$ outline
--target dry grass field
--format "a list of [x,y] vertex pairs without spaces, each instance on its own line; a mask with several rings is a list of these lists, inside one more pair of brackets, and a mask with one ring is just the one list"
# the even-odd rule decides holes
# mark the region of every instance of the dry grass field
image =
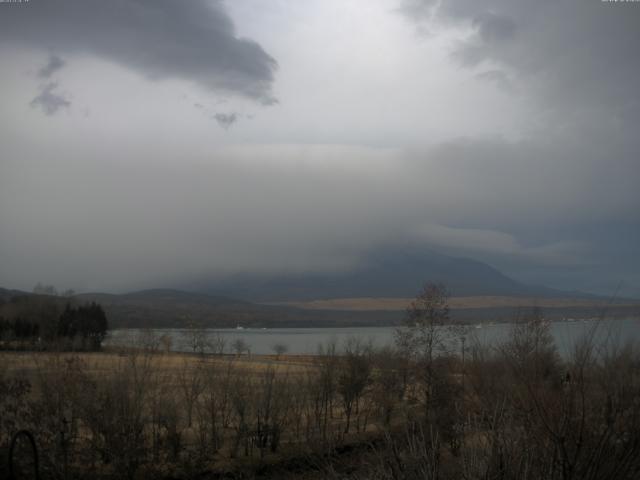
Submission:
[[[139,348],[94,352],[58,352],[0,351],[0,406],[6,413],[0,420],[0,457],[6,457],[6,447],[13,432],[22,429],[32,432],[43,454],[43,467],[49,476],[100,474],[112,478],[134,478],[136,473],[159,478],[188,475],[193,470],[251,468],[256,459],[262,465],[279,462],[321,446],[335,445],[346,433],[344,411],[337,392],[338,358],[333,352],[324,359],[302,355],[219,355],[167,353]],[[373,429],[372,401],[367,401],[351,416],[351,438]],[[0,460],[0,478],[6,468]]]
[[[573,298],[538,298],[495,296],[469,296],[467,297],[450,297],[449,302],[450,307],[454,309],[475,308],[499,308],[506,307],[526,309],[531,307],[550,308],[583,307],[602,307],[604,302],[587,299]],[[283,305],[314,310],[374,311],[404,311],[413,299],[409,298],[382,298],[360,297],[356,298],[326,299],[301,302],[292,302],[280,303]],[[636,305],[629,303],[616,303],[617,306],[631,306]]]
[[[268,368],[272,368],[279,372],[285,371],[289,374],[303,373],[314,366],[314,357],[309,355],[283,355],[280,359],[275,355],[205,355],[173,352],[149,356],[150,367],[155,371],[167,374],[178,374],[184,369],[185,365],[191,366],[196,365],[215,368],[221,368],[232,362],[238,370],[253,374],[264,373]],[[130,360],[132,356],[140,356],[144,352],[133,349],[118,348],[99,352],[56,352],[0,351],[0,371],[7,375],[14,376],[20,375],[27,379],[34,380],[45,365],[50,364],[54,361],[63,363],[72,360],[82,362],[90,374],[98,374],[115,371]]]

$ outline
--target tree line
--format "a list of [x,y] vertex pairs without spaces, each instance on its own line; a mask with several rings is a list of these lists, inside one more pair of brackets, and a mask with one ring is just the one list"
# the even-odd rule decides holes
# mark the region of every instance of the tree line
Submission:
[[108,320],[102,307],[95,302],[77,305],[73,303],[72,299],[53,295],[34,294],[13,297],[6,302],[0,304],[0,346],[6,349],[43,348],[56,346],[57,348],[83,350],[97,350],[106,336],[108,328]]

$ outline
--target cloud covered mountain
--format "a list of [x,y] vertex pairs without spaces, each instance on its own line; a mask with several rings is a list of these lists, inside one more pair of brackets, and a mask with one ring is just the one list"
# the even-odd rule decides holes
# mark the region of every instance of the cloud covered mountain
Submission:
[[489,265],[472,259],[447,256],[430,251],[411,250],[400,252],[382,251],[368,256],[365,262],[353,271],[338,273],[259,275],[254,274],[238,275],[211,280],[204,279],[187,287],[191,289],[226,295],[258,302],[266,302],[361,297],[413,297],[426,282],[436,282],[444,284],[453,296],[481,296],[488,295],[542,297],[554,297],[574,295],[543,287],[526,285],[508,277]]

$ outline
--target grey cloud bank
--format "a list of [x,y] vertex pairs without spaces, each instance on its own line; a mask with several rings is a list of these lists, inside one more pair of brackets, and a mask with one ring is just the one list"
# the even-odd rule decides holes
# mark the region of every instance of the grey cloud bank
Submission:
[[530,2],[525,0],[443,0],[403,0],[401,9],[410,21],[419,23],[430,22],[466,28],[470,33],[461,38],[452,51],[453,56],[467,67],[476,67],[484,63],[496,65],[513,73],[528,90],[528,94],[546,100],[550,106],[583,110],[597,108],[607,115],[620,115],[625,109],[638,107],[637,80],[638,71],[637,46],[640,41],[640,9],[629,3],[616,5],[598,1],[583,1],[579,0]]
[[[2,252],[6,275],[25,283],[47,271],[47,280],[65,279],[77,288],[132,288],[189,281],[190,276],[250,272],[340,271],[357,265],[375,249],[401,249],[408,245],[430,246],[440,251],[488,260],[531,281],[545,280],[554,286],[557,275],[567,276],[555,286],[608,291],[611,277],[629,278],[639,267],[637,258],[627,258],[624,267],[599,279],[589,278],[592,272],[610,270],[600,252],[619,249],[616,227],[598,239],[586,234],[585,224],[602,224],[633,215],[630,208],[620,210],[634,192],[615,190],[610,198],[597,199],[598,210],[594,212],[591,189],[566,192],[568,166],[549,166],[534,179],[526,162],[542,152],[517,145],[510,147],[523,157],[513,169],[504,171],[499,157],[493,167],[481,162],[483,156],[494,156],[502,147],[466,143],[428,151],[407,153],[335,146],[280,147],[264,145],[220,150],[209,158],[173,165],[169,158],[180,153],[169,150],[149,163],[132,164],[111,158],[110,151],[94,152],[90,161],[81,158],[53,158],[5,165],[1,201],[4,206],[23,191],[31,192],[16,216],[3,207]],[[526,275],[532,266],[544,267],[544,276]],[[538,182],[542,177],[556,178],[555,182]],[[334,160],[350,159],[341,166]],[[601,175],[594,169],[587,176]],[[483,154],[468,155],[470,149]]]
[[[31,0],[27,5],[3,5],[0,15],[0,40],[4,43],[53,51],[57,54],[79,54],[96,55],[138,71],[150,79],[157,79],[177,77],[192,81],[206,88],[244,95],[269,105],[275,101],[271,89],[277,64],[256,42],[238,37],[231,19],[221,1],[191,0],[187,2],[172,0],[118,0],[105,2],[98,0]],[[62,66],[51,62],[39,74],[47,76]]]
[[[524,215],[520,225],[514,229],[507,218],[499,223],[502,228],[522,238],[571,234],[574,239],[590,245],[589,255],[583,255],[582,262],[600,265],[583,276],[585,288],[595,288],[596,277],[606,278],[605,270],[618,271],[618,281],[638,282],[639,252],[628,244],[640,240],[640,223],[636,212],[640,205],[636,184],[640,175],[638,130],[640,126],[640,97],[637,80],[640,74],[637,46],[640,42],[640,9],[637,4],[617,4],[595,1],[536,2],[503,0],[403,0],[399,10],[414,25],[462,31],[451,47],[451,58],[474,73],[477,78],[490,81],[516,97],[526,96],[540,105],[531,121],[532,127],[523,143],[515,145],[499,141],[454,142],[444,148],[454,164],[464,158],[465,169],[459,169],[462,175],[476,175],[477,185],[486,185],[496,212],[506,208]],[[484,257],[505,268],[503,260]],[[575,272],[568,268],[563,275],[567,278],[573,277]],[[522,271],[513,260],[509,271]],[[543,269],[529,265],[529,274]],[[607,287],[613,292],[615,281],[610,280]],[[471,167],[466,163],[476,159]]]
[[[75,288],[116,290],[185,284],[194,278],[240,272],[309,272],[350,270],[373,252],[419,247],[484,260],[523,281],[564,289],[612,294],[622,281],[621,295],[640,297],[640,197],[638,193],[640,138],[638,32],[640,5],[619,6],[590,2],[461,1],[355,2],[363,17],[354,16],[347,29],[315,34],[306,16],[303,22],[289,12],[311,10],[310,17],[330,18],[343,8],[343,1],[283,2],[278,8],[243,0],[232,6],[281,18],[278,24],[300,29],[282,45],[278,43],[285,30],[233,20],[261,44],[240,38],[225,5],[219,2],[119,1],[30,1],[27,8],[0,9],[0,33],[6,58],[28,58],[27,48],[49,56],[34,63],[34,78],[43,88],[32,103],[49,117],[28,106],[33,86],[4,82],[0,137],[0,285],[27,289],[39,281]],[[496,89],[496,100],[479,113],[471,103],[458,112],[460,126],[434,138],[429,129],[448,111],[429,109],[442,95],[454,102],[469,90],[481,92]],[[249,105],[273,102],[273,90],[288,100],[248,121],[236,121],[252,108],[201,97],[200,88],[179,105],[186,84],[245,98]],[[421,82],[403,83],[411,66],[425,64],[433,42],[449,52],[447,64],[432,63],[445,71],[428,89]],[[143,75],[137,84],[117,72],[102,81],[82,63],[83,58],[109,62]],[[385,136],[384,126],[394,132],[410,99],[426,108],[412,113],[403,136]],[[507,134],[493,118],[508,107],[521,126]],[[354,30],[385,41],[387,56],[357,40]],[[467,121],[467,116],[494,126],[490,134],[477,135]],[[433,34],[398,39],[393,34],[426,25]],[[91,103],[91,119],[78,118],[69,104]],[[309,97],[322,98],[311,112],[299,103]],[[366,130],[373,111],[378,114],[375,134]],[[158,78],[187,80],[160,88]],[[103,82],[98,92],[80,88],[94,81]],[[314,56],[303,68],[290,60]],[[390,25],[370,22],[371,10]],[[341,87],[353,83],[352,102]],[[276,75],[271,45],[282,67]],[[408,38],[416,44],[415,50],[402,50]],[[319,79],[310,89],[303,75]],[[359,55],[346,55],[357,46]]]

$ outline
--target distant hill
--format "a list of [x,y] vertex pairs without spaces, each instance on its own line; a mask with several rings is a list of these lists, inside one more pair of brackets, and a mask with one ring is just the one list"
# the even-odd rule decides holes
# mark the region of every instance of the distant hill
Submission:
[[9,301],[12,297],[26,295],[31,295],[28,293],[23,291],[11,289],[0,288],[0,303],[6,302]]
[[375,297],[413,297],[426,282],[439,282],[444,284],[453,296],[574,297],[590,297],[584,294],[573,292],[563,292],[540,286],[527,285],[510,278],[491,266],[472,259],[451,257],[428,251],[385,252],[369,256],[363,266],[352,272],[338,273],[273,275],[240,275],[219,279],[205,279],[188,286],[190,290],[219,294],[259,302],[305,301],[342,298]]
[[[495,296],[474,296],[470,297],[451,297],[448,304],[452,310],[486,309],[501,309],[505,308],[520,309],[530,309],[534,307],[545,309],[582,308],[597,310],[604,310],[614,307],[638,307],[640,302],[636,301],[620,300],[612,301],[605,299],[572,298],[556,297],[550,298]],[[296,302],[276,303],[282,305],[315,310],[369,311],[404,311],[413,299],[409,298],[382,298],[355,298],[333,299]]]
[[[155,289],[122,294],[90,293],[75,295],[72,299],[81,303],[95,301],[104,307],[111,327],[155,327],[182,328],[194,322],[207,327],[233,328],[238,325],[256,327],[304,327],[387,325],[400,323],[406,305],[426,282],[442,282],[453,296],[451,304],[454,318],[469,321],[506,321],[513,318],[515,312],[537,304],[544,307],[545,313],[556,318],[568,316],[581,317],[598,315],[604,302],[602,298],[574,292],[563,292],[544,287],[527,285],[510,278],[491,266],[471,259],[446,256],[429,251],[408,250],[401,252],[383,251],[370,255],[361,267],[352,272],[340,273],[274,275],[240,275],[218,279],[203,279],[181,290]],[[608,309],[612,315],[637,316],[639,302],[617,302],[615,309]],[[14,290],[0,289],[0,303],[14,296],[31,294]]]
[[[98,293],[76,295],[75,300],[81,302],[96,301],[105,308],[111,328],[133,327],[184,328],[191,322],[209,328],[234,328],[238,326],[258,328],[295,327],[330,327],[398,325],[403,318],[406,305],[410,299],[397,298],[390,302],[384,299],[372,300],[372,304],[356,305],[349,301],[326,302],[326,305],[292,305],[269,305],[253,303],[224,296],[218,296],[167,289],[153,289],[119,295]],[[539,301],[534,297],[526,299],[522,297],[479,297],[469,298],[453,297],[451,301],[453,319],[470,322],[491,321],[511,321],[520,313],[528,311],[534,305],[542,306],[545,316],[552,319],[569,317],[582,318],[598,316],[603,312],[603,301],[590,302],[586,299],[558,298]],[[618,304],[607,309],[607,316],[636,317],[640,314],[640,307],[637,302],[633,304]]]
[[[62,304],[69,301],[77,303],[97,302],[104,307],[111,328],[183,328],[193,323],[210,328],[234,328],[239,325],[252,328],[379,326],[397,325],[401,322],[408,298],[362,298],[293,303],[286,305],[271,305],[257,304],[228,297],[166,289],[155,289],[122,294],[90,293],[77,295],[73,297],[49,297]],[[453,297],[451,301],[453,319],[468,322],[495,321],[510,321],[536,304],[543,307],[544,315],[550,319],[595,317],[603,313],[602,301],[591,303],[586,300],[563,298],[539,301],[534,297],[527,299],[520,297]],[[640,317],[640,307],[638,303],[618,303],[605,309],[607,317]],[[0,298],[4,303],[14,296],[33,296],[33,294],[16,290],[0,289]]]
[[78,294],[75,298],[80,301],[94,301],[100,304],[105,308],[111,323],[114,327],[126,326],[145,327],[185,327],[191,322],[206,324],[212,326],[234,326],[247,317],[259,318],[271,309],[252,305],[251,303],[220,296],[216,296],[165,289],[153,289],[118,295],[114,294],[96,293]]
[[123,294],[95,293],[87,293],[66,297],[43,295],[35,295],[30,292],[0,288],[0,318],[2,314],[2,304],[6,304],[15,297],[47,298],[61,305],[61,309],[67,302],[83,304],[94,301],[101,305],[106,312],[110,328],[186,328],[191,322],[206,328],[234,328],[238,326],[258,328],[267,327],[328,327],[345,326],[388,325],[398,323],[401,318],[400,312],[383,311],[379,312],[315,311],[293,307],[262,305],[226,297],[167,289],[152,289]]
[[274,306],[257,304],[226,297],[166,289],[154,289],[119,295],[99,293],[80,294],[74,298],[81,302],[94,301],[102,305],[106,312],[111,326],[115,328],[124,327],[147,327],[184,328],[191,322],[207,327],[224,328],[233,328],[237,326],[266,327],[333,326],[347,326],[389,324],[397,322],[401,317],[398,312],[350,312],[314,311],[285,306]]

